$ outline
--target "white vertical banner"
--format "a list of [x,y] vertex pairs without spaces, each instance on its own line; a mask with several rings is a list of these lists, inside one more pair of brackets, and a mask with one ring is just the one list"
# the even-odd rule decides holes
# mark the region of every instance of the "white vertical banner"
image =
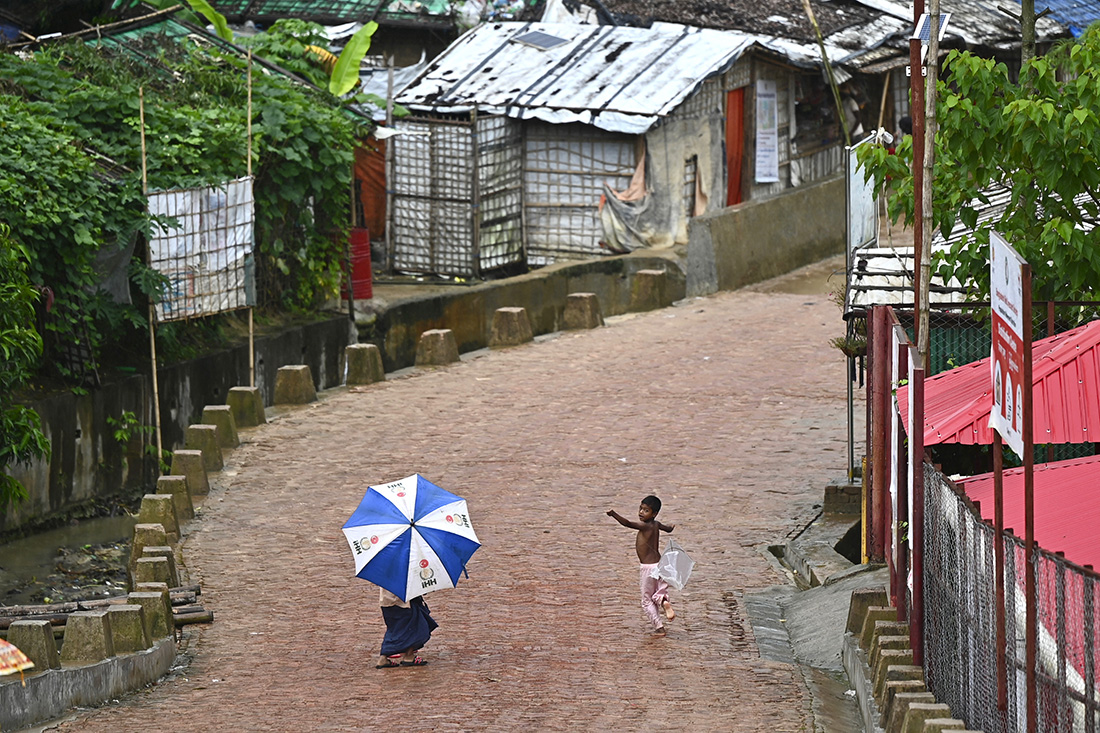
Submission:
[[1025,387],[1023,383],[1024,337],[1023,318],[1031,315],[1023,313],[1023,268],[1026,263],[998,232],[990,232],[990,289],[992,309],[991,376],[993,388],[993,403],[990,415],[990,427],[996,430],[1018,457],[1023,457],[1023,394]]
[[891,513],[891,555],[894,569],[897,569],[900,550],[900,541],[899,492],[899,462],[902,446],[901,436],[899,433],[900,411],[896,401],[897,390],[900,385],[902,377],[899,355],[902,347],[908,341],[900,327],[895,326],[891,331],[891,392],[894,396],[893,410],[890,416],[890,442],[888,447],[890,460],[889,486]]
[[923,417],[916,414],[915,391],[914,386],[915,382],[914,371],[920,362],[920,358],[915,346],[909,345],[908,350],[909,354],[907,378],[908,384],[907,394],[908,424],[907,428],[910,438],[907,442],[907,503],[908,515],[906,519],[906,534],[909,539],[907,566],[907,586],[912,595],[914,578],[913,573],[913,545],[912,541],[914,524],[914,466],[924,458],[916,454],[916,442],[912,438],[918,430],[924,432]]
[[779,182],[778,113],[778,103],[776,85],[774,80],[759,79],[756,83],[756,146],[755,181],[762,183]]

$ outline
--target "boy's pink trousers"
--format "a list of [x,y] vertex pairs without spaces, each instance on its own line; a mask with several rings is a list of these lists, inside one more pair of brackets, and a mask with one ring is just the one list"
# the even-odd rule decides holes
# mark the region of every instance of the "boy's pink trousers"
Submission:
[[640,584],[642,608],[655,630],[663,627],[659,612],[660,605],[668,599],[668,585],[663,579],[655,578],[651,575],[656,568],[658,564],[640,564]]

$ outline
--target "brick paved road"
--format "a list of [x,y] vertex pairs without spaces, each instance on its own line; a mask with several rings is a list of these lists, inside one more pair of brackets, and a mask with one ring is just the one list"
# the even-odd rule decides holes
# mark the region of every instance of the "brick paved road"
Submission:
[[[246,433],[185,541],[185,562],[217,620],[207,628],[188,627],[185,670],[163,683],[103,708],[83,712],[56,727],[66,731],[173,730],[634,730],[813,731],[807,691],[799,668],[760,659],[741,600],[743,591],[785,582],[759,551],[812,519],[827,480],[843,474],[846,464],[843,362],[826,341],[841,331],[837,308],[822,297],[741,291],[691,301],[660,311],[612,319],[604,330],[567,333],[509,350],[486,352],[452,366],[350,391],[332,390],[313,405],[281,411],[269,425]],[[378,671],[372,667],[383,630],[375,587],[351,577],[353,565],[340,529],[366,486],[417,472],[467,498],[482,545],[458,589],[427,596],[440,628],[424,651],[430,667]],[[690,587],[677,596],[678,615],[666,639],[647,637],[638,601],[633,535],[603,514],[610,507],[632,517],[642,496],[654,491],[666,502],[661,516],[698,562]]]

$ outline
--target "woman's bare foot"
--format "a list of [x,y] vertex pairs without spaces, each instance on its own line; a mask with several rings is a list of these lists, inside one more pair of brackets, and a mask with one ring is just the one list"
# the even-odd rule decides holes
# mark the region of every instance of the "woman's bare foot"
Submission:
[[667,599],[662,602],[662,607],[665,613],[667,619],[671,620],[675,618],[675,612],[670,602]]
[[652,635],[658,637],[663,637],[667,635],[666,629],[662,626],[655,629]]

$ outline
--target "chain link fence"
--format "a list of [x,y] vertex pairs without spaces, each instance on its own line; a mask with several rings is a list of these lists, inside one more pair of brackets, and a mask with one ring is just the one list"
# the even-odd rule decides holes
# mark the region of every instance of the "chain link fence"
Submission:
[[1090,568],[1078,566],[1058,554],[1038,548],[1034,562],[1026,563],[1023,540],[1007,534],[1004,541],[1005,639],[1003,658],[1006,680],[1004,708],[998,704],[998,657],[996,613],[994,529],[959,489],[939,471],[925,465],[925,553],[924,566],[925,620],[925,674],[929,689],[971,728],[991,733],[1015,733],[1027,730],[1026,645],[1026,572],[1035,572],[1038,633],[1036,662],[1038,730],[1051,733],[1092,733],[1100,729],[1100,692],[1097,687],[1096,660],[1100,651],[1100,633],[1095,612],[1100,596],[1100,576]]

